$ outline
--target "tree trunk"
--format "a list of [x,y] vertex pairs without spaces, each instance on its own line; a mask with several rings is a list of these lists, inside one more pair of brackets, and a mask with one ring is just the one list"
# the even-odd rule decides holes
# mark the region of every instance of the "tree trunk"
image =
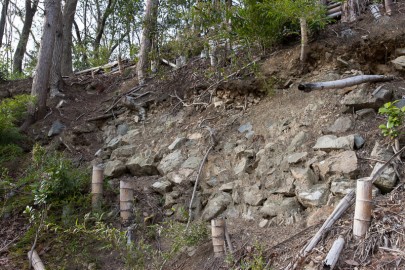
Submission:
[[392,15],[392,9],[393,1],[391,0],[385,0],[384,3],[385,8],[386,12],[387,15],[390,16]]
[[32,96],[37,97],[33,105],[29,107],[28,116],[26,121],[21,128],[22,130],[26,130],[33,122],[43,117],[46,113],[46,104],[48,93],[49,80],[52,63],[52,61],[54,46],[58,19],[61,7],[61,0],[46,0],[44,4],[45,12],[44,11],[45,17],[43,27],[43,31],[36,70],[36,73],[33,81],[31,93]]
[[139,84],[142,85],[145,83],[146,74],[149,64],[149,53],[151,49],[153,35],[154,29],[153,29],[156,24],[156,20],[157,18],[153,15],[157,13],[153,11],[158,8],[158,0],[147,0],[146,3],[145,13],[143,23],[143,29],[140,47],[139,58],[137,66],[137,72]]
[[24,55],[26,51],[26,48],[28,41],[32,25],[34,16],[37,10],[39,0],[33,0],[31,6],[31,0],[26,0],[25,3],[25,18],[23,27],[19,41],[16,50],[14,54],[13,67],[13,72],[18,73],[22,73],[22,66]]
[[307,22],[305,18],[303,17],[300,18],[301,36],[301,51],[300,58],[301,62],[305,63],[307,58],[308,50],[308,41],[307,26]]
[[0,48],[2,45],[2,41],[4,33],[6,21],[7,12],[9,3],[9,0],[4,0],[2,9],[1,13],[0,24]]
[[63,50],[62,48],[61,70],[61,74],[65,76],[73,75],[72,52],[72,28],[78,0],[67,0],[63,12],[63,33],[62,44]]
[[116,1],[114,0],[109,0],[108,3],[107,7],[101,19],[102,20],[99,20],[97,27],[97,33],[93,44],[94,50],[94,57],[96,58],[98,57],[99,49],[101,41],[104,31],[106,22],[108,17],[112,12],[114,8]]
[[56,32],[53,51],[52,62],[52,66],[50,76],[50,96],[53,97],[61,95],[60,91],[60,87],[62,82],[61,69],[61,65],[63,45],[63,24],[62,20],[63,16],[61,10],[59,10],[59,14],[56,26]]

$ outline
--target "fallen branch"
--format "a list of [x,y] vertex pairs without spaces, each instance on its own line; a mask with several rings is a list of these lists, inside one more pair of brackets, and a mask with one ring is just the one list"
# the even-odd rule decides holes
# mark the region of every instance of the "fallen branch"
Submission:
[[326,257],[323,265],[323,269],[330,269],[330,270],[334,269],[335,266],[339,258],[340,254],[343,249],[345,242],[344,238],[341,236],[339,236],[337,240],[335,240],[331,248]]
[[160,58],[161,62],[174,68],[177,68],[176,64],[173,63],[165,59],[161,58],[161,60]]
[[340,11],[327,15],[328,18],[333,18],[331,19],[338,17],[342,15],[342,13],[343,12]]
[[36,270],[45,270],[45,267],[37,252],[34,250],[28,252],[28,257],[30,261],[30,267],[32,264],[32,267]]
[[312,90],[323,89],[338,89],[351,86],[360,84],[368,82],[376,82],[389,81],[394,79],[394,77],[392,76],[378,75],[358,75],[360,76],[356,76],[339,80],[323,82],[311,83],[303,83],[298,85],[298,89],[305,92],[311,92]]
[[197,174],[193,190],[192,196],[190,200],[189,209],[188,222],[187,220],[186,231],[187,231],[191,222],[192,216],[192,204],[193,204],[198,185],[200,176],[201,175],[204,164],[207,159],[210,152],[216,144],[215,135],[214,137],[214,132],[210,127],[206,126],[199,126],[201,127],[205,127],[210,132],[210,136],[211,142],[210,146],[207,150],[200,164]]
[[[322,226],[309,242],[302,248],[297,256],[293,260],[285,269],[295,269],[302,264],[306,257],[313,249],[322,238],[324,234],[343,214],[354,202],[355,194],[355,190],[353,189],[343,198],[335,208],[331,215],[327,219]],[[374,183],[381,174],[389,165],[392,161],[404,151],[405,151],[405,147],[404,147],[395,154],[379,169],[374,174],[370,176],[370,181]]]

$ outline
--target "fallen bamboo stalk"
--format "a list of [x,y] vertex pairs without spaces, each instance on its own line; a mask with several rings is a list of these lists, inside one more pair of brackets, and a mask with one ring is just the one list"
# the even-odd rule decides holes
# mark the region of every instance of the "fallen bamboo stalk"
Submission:
[[338,6],[341,6],[341,3],[339,2],[335,2],[337,3],[333,3],[327,6],[327,8],[328,10],[334,8]]
[[330,15],[337,12],[341,11],[341,6],[337,6],[337,7],[331,9],[327,11],[327,15]]
[[35,270],[45,270],[45,267],[37,252],[34,249],[33,251],[29,251],[27,255],[28,255],[28,259],[30,260],[30,263]]
[[[303,247],[293,260],[289,263],[285,269],[297,269],[298,266],[302,264],[302,263],[306,257],[312,250],[322,238],[323,234],[337,221],[340,217],[354,202],[355,190],[351,190],[339,203],[335,208],[331,215],[327,219],[322,226],[309,242]],[[373,184],[380,175],[389,165],[395,158],[405,151],[405,146],[395,154],[382,166],[373,174],[370,176],[370,180]]]
[[339,236],[337,240],[335,240],[333,244],[324,261],[323,268],[325,270],[333,270],[337,263],[341,252],[343,249],[345,242],[344,238],[341,236]]
[[174,68],[177,68],[177,65],[176,64],[169,61],[165,59],[161,58],[160,60],[165,64],[170,66]]
[[342,14],[342,12],[340,11],[337,12],[332,14],[327,15],[328,18],[333,18],[331,19],[338,17],[340,17]]
[[309,83],[303,83],[298,85],[298,89],[305,92],[311,92],[312,90],[323,89],[337,89],[347,87],[364,83],[369,82],[376,82],[389,81],[394,79],[394,77],[392,76],[378,75],[358,75],[360,76],[356,76],[348,78],[332,81],[323,82]]

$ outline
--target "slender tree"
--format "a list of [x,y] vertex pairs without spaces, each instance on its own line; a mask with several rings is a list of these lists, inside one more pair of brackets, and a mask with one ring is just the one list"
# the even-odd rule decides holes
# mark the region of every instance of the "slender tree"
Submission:
[[43,30],[36,71],[32,86],[31,95],[36,98],[34,104],[29,108],[28,117],[26,121],[21,128],[22,130],[26,130],[33,122],[45,116],[46,112],[46,103],[48,95],[49,78],[52,65],[52,62],[58,18],[60,13],[61,5],[61,0],[45,0],[44,7],[45,9],[44,13],[45,17],[44,21]]
[[9,0],[4,0],[3,3],[1,14],[0,23],[0,48],[2,45],[2,41],[4,33],[6,21],[7,12],[8,10]]
[[137,72],[139,84],[142,85],[145,83],[146,75],[149,65],[149,54],[152,47],[152,43],[153,35],[155,31],[154,27],[156,26],[156,22],[157,18],[155,15],[157,14],[156,10],[158,9],[158,0],[147,0],[146,3],[144,18],[143,23],[143,29],[140,47],[139,58],[137,66]]
[[106,8],[102,16],[98,18],[98,22],[97,26],[96,35],[93,45],[94,49],[94,57],[96,58],[98,57],[101,40],[103,36],[105,28],[106,22],[108,18],[114,10],[114,7],[117,1],[115,0],[108,0],[108,3]]
[[61,62],[62,58],[63,42],[63,21],[62,23],[63,16],[60,10],[57,21],[56,28],[56,32],[53,51],[52,62],[52,66],[50,76],[50,83],[49,81],[50,89],[50,93],[51,97],[57,96],[61,94],[60,91],[60,87],[62,82],[61,69],[62,65]]
[[25,3],[25,16],[23,28],[18,42],[16,50],[14,54],[13,65],[13,71],[18,73],[22,73],[22,66],[24,55],[25,54],[28,41],[31,30],[33,19],[38,7],[39,0],[26,0]]
[[65,76],[69,76],[69,75],[73,74],[72,55],[72,28],[75,14],[77,6],[78,0],[66,0],[66,3],[64,7],[63,14],[63,34],[62,43],[63,51],[62,49],[61,68],[61,74]]

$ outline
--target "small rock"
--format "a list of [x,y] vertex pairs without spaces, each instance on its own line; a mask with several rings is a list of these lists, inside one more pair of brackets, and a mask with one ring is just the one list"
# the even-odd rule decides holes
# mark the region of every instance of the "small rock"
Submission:
[[184,161],[184,162],[181,166],[181,168],[188,169],[196,170],[199,167],[202,160],[202,158],[200,157],[189,157],[188,159]]
[[180,165],[184,160],[184,158],[180,150],[176,150],[175,152],[171,153],[163,158],[160,162],[157,168],[161,175],[165,175],[170,172],[172,171]]
[[294,183],[297,188],[301,189],[310,187],[318,181],[318,177],[317,176],[312,170],[309,166],[305,168],[291,168],[291,170],[292,176],[296,179],[295,183]]
[[321,206],[326,204],[328,198],[329,192],[329,188],[327,184],[317,184],[319,185],[315,185],[310,188],[306,190],[299,190],[297,193],[297,197],[300,203],[305,207],[316,207]]
[[334,123],[334,124],[330,126],[327,130],[332,133],[341,133],[349,131],[351,128],[352,130],[353,123],[350,117],[346,116],[342,116],[344,117],[339,117]]
[[314,147],[313,148],[317,150],[329,151],[334,150],[339,150],[343,149],[348,150],[352,150],[354,146],[354,136],[352,135],[347,136],[343,137],[338,137],[334,135],[326,135],[319,138],[318,139]]
[[252,131],[252,127],[253,128],[250,122],[245,124],[244,124],[239,127],[238,130],[241,133],[249,132]]
[[206,182],[209,187],[214,187],[218,185],[219,183],[217,177],[214,176],[212,177],[208,180]]
[[[187,169],[180,169],[179,171],[175,172],[171,172],[167,174],[167,176],[168,180],[175,184],[179,185],[186,181],[189,177],[194,171],[195,170]],[[191,180],[190,181],[191,183]]]
[[192,133],[194,134],[190,134],[187,138],[190,140],[198,140],[202,138],[204,136],[200,133]]
[[299,152],[301,153],[296,153],[292,154],[287,157],[287,162],[290,164],[295,164],[304,161],[308,154],[307,152]]
[[209,200],[202,214],[202,219],[205,221],[209,221],[214,218],[216,217],[226,210],[227,206],[232,202],[232,198],[230,194],[223,192],[221,192],[214,195],[214,198]]
[[338,175],[343,176],[350,178],[355,178],[358,173],[358,160],[355,151],[347,151],[333,155],[326,159],[322,161],[314,163],[312,166],[317,174],[324,180],[327,180],[330,176],[334,175]]
[[354,137],[354,149],[358,150],[359,149],[364,145],[365,141],[363,137],[361,135],[355,134]]
[[405,70],[405,56],[400,56],[395,59],[391,61],[394,65],[394,67],[398,70]]
[[118,125],[117,130],[117,134],[121,136],[122,136],[126,135],[129,129],[128,125],[125,123]]
[[135,130],[129,130],[123,137],[122,135],[122,140],[123,144],[130,145],[134,143],[137,139],[140,139],[140,135],[139,137],[140,131],[137,129],[133,129]]
[[158,175],[159,173],[158,169],[154,163],[154,156],[141,155],[139,156],[133,156],[126,164],[127,167],[133,176],[147,176]]
[[371,108],[365,108],[367,109],[363,109],[356,111],[356,116],[357,114],[358,119],[365,119],[369,117],[372,117],[376,115],[375,110]]
[[331,182],[331,186],[330,191],[331,189],[332,194],[336,195],[343,196],[347,194],[351,191],[356,188],[356,181],[351,179],[343,178],[336,178],[338,179],[333,179]]
[[132,145],[125,145],[114,149],[111,153],[111,159],[126,158],[128,158],[134,155],[135,154],[137,149],[136,146]]
[[262,193],[262,192],[256,184],[255,186],[249,187],[246,188],[243,194],[244,199],[245,203],[246,203],[253,206],[258,206],[262,204],[265,199]]
[[[377,187],[384,193],[391,191],[395,186],[397,181],[397,176],[394,169],[390,166],[384,170],[374,183],[375,186]],[[374,175],[384,164],[378,162],[375,166],[371,175]]]
[[262,219],[259,223],[259,227],[261,228],[265,228],[269,223],[269,220],[267,219]]
[[308,134],[306,132],[302,131],[300,131],[292,140],[290,144],[287,149],[289,151],[293,151],[296,149],[297,149],[302,146],[306,142],[308,138]]
[[377,140],[370,155],[370,157],[376,159],[386,161],[388,161],[394,153],[393,152],[392,148],[388,146],[385,146],[381,145]]
[[105,176],[112,177],[114,178],[123,175],[126,171],[127,169],[125,165],[122,161],[118,160],[111,160],[113,161],[108,161],[106,164],[104,172]]
[[235,175],[241,174],[243,171],[244,173],[248,166],[248,161],[249,159],[245,157],[242,157],[238,164],[235,166],[233,170],[234,170]]
[[171,182],[166,180],[160,180],[162,181],[158,181],[153,184],[152,184],[151,188],[156,192],[160,193],[162,195],[167,194],[165,193],[170,192],[173,186]]
[[108,149],[112,149],[110,150],[114,149],[119,148],[117,147],[121,146],[122,141],[122,137],[120,136],[112,138],[107,144],[106,147]]
[[187,140],[187,138],[183,137],[179,137],[175,139],[168,147],[168,149],[172,151],[173,150],[175,150],[179,148],[184,145]]
[[54,136],[57,135],[58,135],[67,127],[63,124],[58,120],[57,120],[53,122],[51,127],[49,131],[48,132],[48,137]]
[[219,187],[219,190],[225,192],[232,192],[232,191],[234,188],[236,184],[236,182],[228,182],[230,183],[226,183]]
[[281,217],[289,214],[301,212],[301,208],[300,205],[297,200],[296,197],[283,197],[279,195],[273,195],[264,202],[263,207],[260,208],[259,212],[263,218]]

